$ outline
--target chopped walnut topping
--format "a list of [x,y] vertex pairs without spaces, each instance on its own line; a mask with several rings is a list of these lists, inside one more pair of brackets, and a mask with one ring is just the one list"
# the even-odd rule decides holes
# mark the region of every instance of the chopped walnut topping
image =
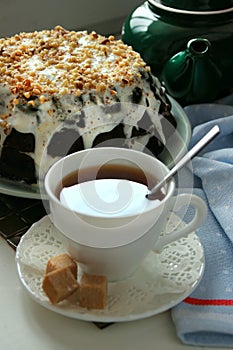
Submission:
[[35,101],[34,100],[30,100],[29,102],[28,100],[28,105],[33,106],[31,107],[35,106]]
[[27,99],[30,98],[31,94],[30,92],[26,92],[23,94]]
[[149,69],[138,53],[134,52],[130,46],[126,45],[120,40],[115,40],[114,36],[105,37],[94,32],[89,34],[85,31],[74,32],[66,30],[60,26],[56,26],[53,30],[45,30],[28,33],[23,32],[10,38],[4,38],[0,39],[0,84],[8,85],[13,94],[18,95],[14,101],[16,105],[18,96],[24,96],[28,99],[34,96],[38,96],[41,103],[46,100],[44,96],[49,95],[70,93],[79,96],[88,92],[92,89],[100,93],[104,93],[107,89],[112,96],[118,92],[111,89],[117,85],[127,85],[134,84],[138,78],[138,70],[142,67],[149,71]]

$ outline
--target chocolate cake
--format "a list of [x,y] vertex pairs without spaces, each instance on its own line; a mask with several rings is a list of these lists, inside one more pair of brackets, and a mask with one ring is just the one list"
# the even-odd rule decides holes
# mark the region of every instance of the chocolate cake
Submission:
[[108,145],[138,149],[142,151],[149,151],[158,157],[166,142],[166,135],[171,130],[164,126],[164,120],[175,126],[175,121],[171,113],[171,106],[163,88],[157,78],[152,75],[149,68],[138,54],[120,40],[116,40],[113,36],[105,37],[94,32],[78,31],[69,31],[57,25],[54,29],[18,34],[12,37],[0,39],[0,175],[14,180],[24,181],[30,184],[37,183],[39,177],[43,177],[49,166],[58,159],[67,154],[87,148]]

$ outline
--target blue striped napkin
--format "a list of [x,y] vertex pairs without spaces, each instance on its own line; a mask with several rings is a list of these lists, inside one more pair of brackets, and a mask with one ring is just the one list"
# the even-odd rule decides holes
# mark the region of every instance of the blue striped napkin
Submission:
[[221,347],[233,347],[233,95],[227,102],[232,105],[212,104],[204,104],[185,107],[193,128],[193,133],[190,147],[194,144],[214,125],[218,124],[221,130],[221,134],[204,149],[201,154],[193,159],[192,164],[195,177],[194,186],[194,192],[205,200],[208,206],[208,214],[204,223],[196,232],[204,247],[206,263],[204,275],[196,290],[182,302],[172,309],[172,316],[178,336],[183,343],[191,345]]

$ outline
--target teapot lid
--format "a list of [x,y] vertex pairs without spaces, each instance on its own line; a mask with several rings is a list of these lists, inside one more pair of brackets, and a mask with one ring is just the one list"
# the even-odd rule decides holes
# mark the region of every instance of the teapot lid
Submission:
[[210,1],[202,0],[148,0],[151,4],[157,7],[158,7],[172,11],[173,10],[180,10],[180,12],[192,12],[199,13],[197,12],[204,13],[219,12],[223,12],[231,10],[232,12],[233,8],[233,0],[208,0]]

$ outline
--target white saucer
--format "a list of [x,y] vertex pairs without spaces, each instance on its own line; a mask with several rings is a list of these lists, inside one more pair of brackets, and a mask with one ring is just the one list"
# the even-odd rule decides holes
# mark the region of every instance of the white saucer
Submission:
[[[72,318],[89,321],[102,322],[115,322],[136,320],[148,317],[162,312],[176,305],[188,296],[197,286],[203,274],[204,268],[204,255],[203,248],[196,234],[192,233],[187,237],[166,246],[160,254],[154,252],[150,252],[146,259],[133,276],[126,280],[108,284],[108,297],[106,310],[88,310],[70,302],[65,301],[56,305],[51,304],[41,288],[42,281],[47,261],[50,257],[67,251],[66,244],[60,232],[55,228],[50,220],[49,216],[46,216],[33,225],[22,238],[17,248],[16,255],[16,261],[18,273],[21,281],[25,289],[34,300],[46,308],[58,313]],[[177,216],[172,216],[169,221],[166,229],[168,233],[171,227],[178,224],[185,225]]]

